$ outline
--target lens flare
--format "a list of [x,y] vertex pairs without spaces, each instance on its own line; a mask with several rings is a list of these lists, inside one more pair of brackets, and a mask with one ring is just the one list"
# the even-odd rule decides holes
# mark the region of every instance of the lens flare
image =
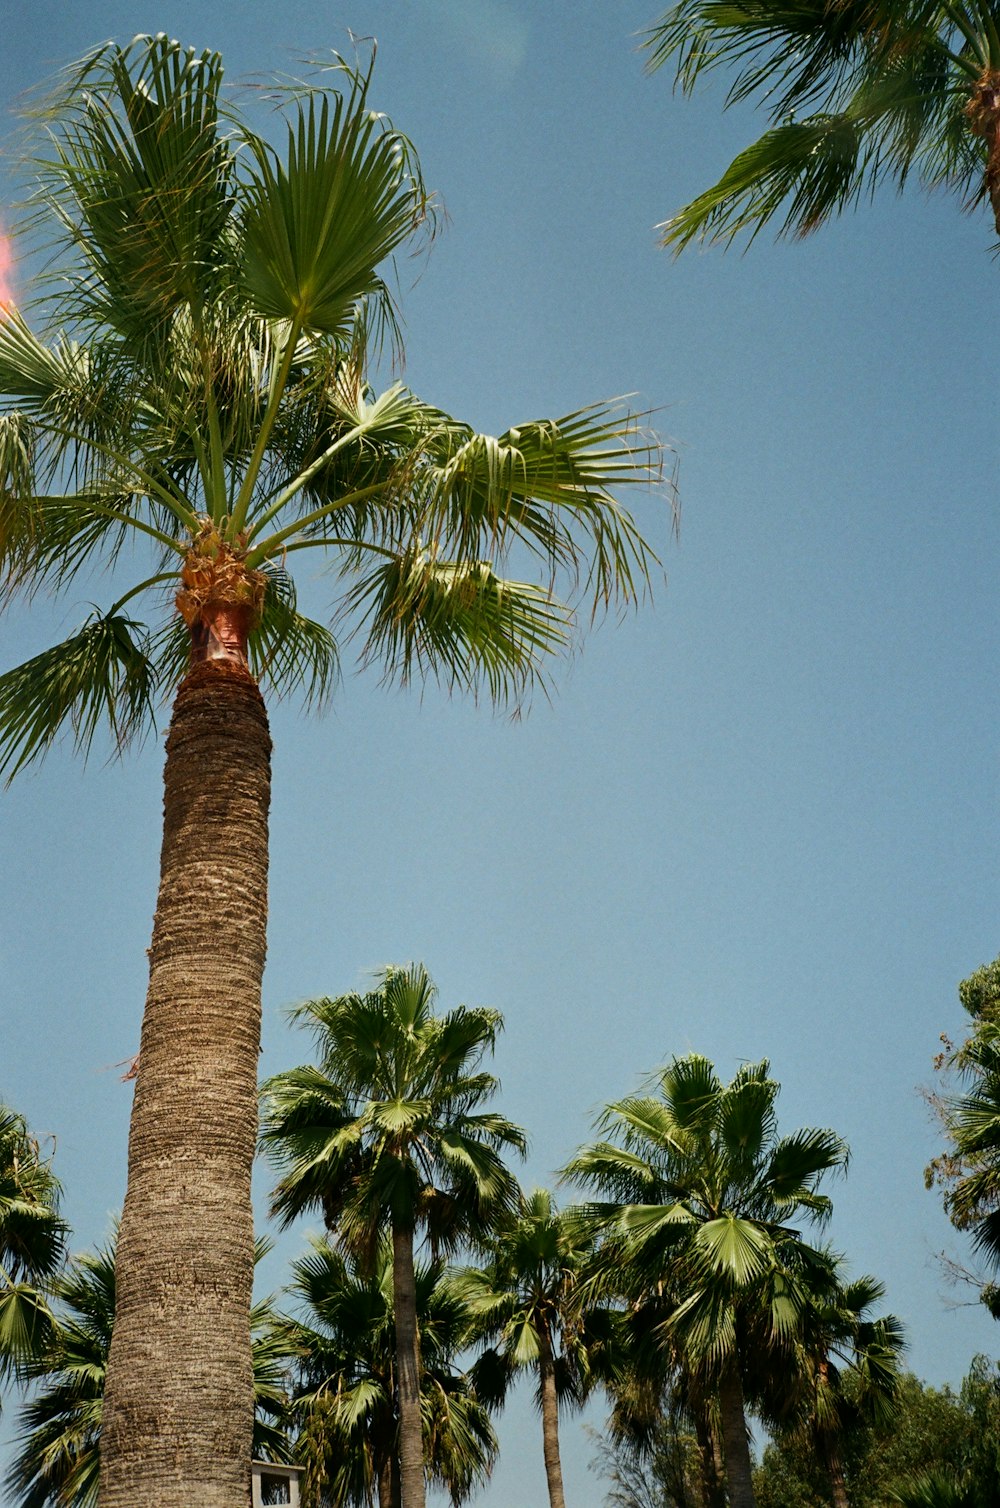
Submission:
[[14,302],[12,279],[13,257],[9,238],[0,230],[0,312],[8,310]]

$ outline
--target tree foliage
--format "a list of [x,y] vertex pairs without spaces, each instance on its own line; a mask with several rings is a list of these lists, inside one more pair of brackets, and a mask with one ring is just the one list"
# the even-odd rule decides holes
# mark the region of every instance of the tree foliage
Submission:
[[851,0],[835,5],[812,0],[677,0],[647,36],[650,69],[672,65],[678,85],[686,94],[717,68],[727,79],[726,105],[752,101],[764,107],[770,125],[761,137],[737,155],[718,181],[663,225],[665,243],[681,248],[697,237],[728,242],[745,232],[752,239],[765,224],[774,223],[780,234],[804,235],[887,182],[899,191],[912,179],[929,188],[948,187],[973,205],[988,201],[1000,231],[1000,35],[991,0],[962,0],[944,5],[928,0]]
[[51,1331],[51,1314],[45,1291],[63,1262],[67,1229],[59,1214],[60,1187],[37,1139],[31,1133],[22,1115],[0,1103],[0,1380],[22,1376],[48,1342]]
[[[398,1491],[398,1407],[391,1247],[382,1242],[371,1269],[335,1249],[327,1239],[314,1239],[307,1255],[295,1263],[289,1293],[299,1317],[279,1322],[278,1338],[296,1356],[293,1413],[299,1428],[295,1457],[305,1465],[305,1508],[365,1508],[376,1498],[387,1508]],[[445,1489],[456,1505],[487,1479],[499,1449],[492,1426],[457,1359],[468,1337],[472,1317],[443,1261],[438,1259],[416,1264],[415,1293],[421,1344],[421,1408],[428,1478]]]

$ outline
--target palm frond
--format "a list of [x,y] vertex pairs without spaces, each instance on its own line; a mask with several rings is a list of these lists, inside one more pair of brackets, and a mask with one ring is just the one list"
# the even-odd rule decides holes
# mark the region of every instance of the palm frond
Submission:
[[498,578],[488,560],[463,566],[437,561],[422,549],[415,549],[378,567],[352,589],[347,603],[362,619],[364,661],[381,660],[387,678],[397,678],[405,685],[416,676],[430,675],[451,688],[475,692],[483,685],[495,703],[520,702],[535,684],[544,683],[543,660],[565,648],[569,640],[569,614],[540,587]]
[[254,307],[269,319],[289,321],[297,329],[320,331],[344,339],[356,304],[384,289],[375,269],[411,234],[425,213],[427,199],[412,146],[366,105],[367,81],[361,81],[346,95],[316,89],[296,101],[284,162],[262,139],[250,137],[255,169],[249,188],[249,207],[241,226],[243,279]]
[[98,729],[106,719],[120,748],[147,728],[151,722],[158,674],[149,654],[149,637],[144,626],[120,615],[104,616],[95,612],[78,633],[0,677],[0,771],[11,777],[42,754],[68,723],[77,748],[87,753]]
[[286,572],[269,564],[265,569],[267,587],[262,614],[250,637],[249,655],[254,674],[274,687],[281,696],[297,692],[303,695],[307,708],[318,709],[327,703],[340,682],[340,658],[335,636],[327,627],[298,612],[294,581]]
[[876,0],[849,0],[833,6],[818,0],[680,0],[647,37],[651,69],[673,62],[678,83],[689,93],[705,71],[724,67],[730,79],[726,105],[755,98],[768,112],[770,128],[736,158],[717,183],[663,225],[664,243],[679,250],[695,238],[728,242],[745,230],[751,240],[767,222],[776,224],[779,234],[805,235],[886,180],[901,190],[914,172],[927,187],[949,186],[973,204],[987,196],[985,143],[971,125],[967,107],[982,79],[1000,64],[1000,37],[989,13],[969,6],[885,5]]
[[219,256],[232,210],[232,157],[219,129],[219,92],[223,71],[218,54],[182,48],[162,34],[135,38],[126,48],[112,45],[96,50],[76,74],[67,91],[48,104],[47,112],[53,156],[39,165],[43,190],[68,250],[81,257],[87,272],[75,296],[77,317],[108,326],[142,343],[165,333],[171,314],[183,304],[197,309],[208,303],[219,276]]

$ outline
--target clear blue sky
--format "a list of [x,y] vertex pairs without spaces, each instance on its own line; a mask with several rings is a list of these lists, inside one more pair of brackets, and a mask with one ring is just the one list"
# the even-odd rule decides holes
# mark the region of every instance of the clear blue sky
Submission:
[[[5,104],[99,39],[158,29],[222,51],[234,81],[349,43],[348,30],[380,40],[374,98],[414,140],[451,221],[405,301],[408,382],[426,398],[488,430],[632,391],[679,453],[682,527],[675,545],[663,505],[638,500],[645,529],[660,545],[668,577],[650,609],[599,629],[558,677],[559,693],[516,725],[436,692],[385,692],[372,677],[349,675],[329,716],[308,722],[294,705],[276,707],[270,950],[265,986],[265,1073],[302,1061],[308,1047],[285,1026],[281,1008],[301,997],[353,988],[384,962],[423,959],[441,987],[442,1003],[492,1003],[507,1017],[498,1062],[505,1111],[531,1132],[527,1181],[545,1182],[588,1134],[594,1113],[675,1052],[704,1051],[727,1077],[741,1060],[768,1056],[782,1085],[782,1126],[832,1125],[853,1147],[830,1233],[857,1270],[879,1274],[911,1334],[911,1367],[932,1382],[959,1381],[975,1351],[1000,1352],[1000,1336],[983,1309],[955,1308],[934,1257],[943,1247],[964,1254],[921,1175],[939,1143],[918,1095],[942,1032],[961,1029],[955,983],[998,952],[995,562],[999,552],[994,314],[999,286],[987,216],[964,217],[954,200],[888,196],[801,244],[666,256],[653,226],[718,175],[754,124],[720,112],[722,91],[688,102],[643,73],[634,35],[657,15],[655,0],[381,0],[242,5],[7,0],[0,92]],[[122,1199],[129,1092],[115,1065],[136,1052],[157,873],[162,742],[156,737],[122,763],[79,765],[66,747],[0,797],[1,1094],[54,1138],[77,1247],[100,1240]],[[503,1459],[484,1504],[541,1503],[545,1492],[537,1425],[525,1399],[502,1422]],[[85,595],[5,615],[0,663],[17,663],[86,616]],[[586,1439],[566,1429],[568,1499],[580,1508],[602,1502]],[[295,1231],[271,1261],[272,1283],[305,1237]]]

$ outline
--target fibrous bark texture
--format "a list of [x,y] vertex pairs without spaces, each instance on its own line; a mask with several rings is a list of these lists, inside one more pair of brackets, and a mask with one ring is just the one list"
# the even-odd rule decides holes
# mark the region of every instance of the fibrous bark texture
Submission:
[[393,1289],[397,1360],[397,1382],[399,1413],[399,1459],[402,1508],[425,1508],[425,1489],[420,1391],[420,1362],[419,1339],[416,1317],[416,1302],[412,1229],[393,1227]]
[[382,1459],[378,1467],[377,1480],[378,1504],[380,1508],[401,1508],[399,1464],[395,1448],[395,1442],[393,1439],[391,1452]]
[[264,703],[248,670],[230,660],[195,665],[179,688],[167,741],[161,874],[129,1144],[128,1184],[118,1248],[116,1317],[105,1389],[100,1508],[245,1508],[249,1504],[253,1402],[249,1320],[253,1267],[250,1181],[256,1138],[261,985],[265,948],[270,741]]
[[985,140],[987,148],[987,163],[984,178],[984,186],[994,214],[995,227],[1000,235],[1000,71],[987,67],[981,75],[968,101],[965,111],[971,130]]

